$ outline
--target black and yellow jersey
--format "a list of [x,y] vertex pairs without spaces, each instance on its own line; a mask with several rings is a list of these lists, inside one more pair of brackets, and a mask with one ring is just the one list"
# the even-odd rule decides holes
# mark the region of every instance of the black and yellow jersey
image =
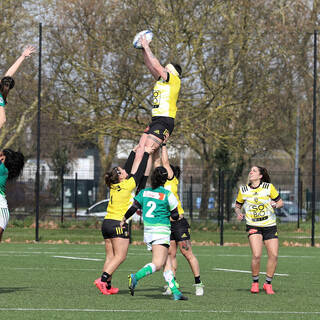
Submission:
[[179,77],[172,74],[168,72],[168,77],[167,82],[161,78],[157,81],[154,87],[153,92],[153,102],[152,117],[168,117],[175,118],[177,110],[176,102],[177,103],[181,82]]
[[248,185],[241,186],[237,197],[236,202],[239,206],[243,206],[245,213],[245,217],[247,225],[258,226],[263,227],[272,226],[276,225],[276,216],[273,209],[271,205],[271,200],[275,201],[279,201],[280,199],[279,193],[271,183],[262,182],[257,188],[253,188]]
[[118,220],[121,221],[126,212],[133,202],[133,192],[136,186],[136,182],[133,176],[128,179],[124,180],[119,183],[111,185],[110,192],[110,200],[108,204],[107,211],[105,218],[106,219]]
[[184,212],[183,208],[182,207],[181,202],[178,195],[178,187],[179,181],[175,176],[170,180],[171,179],[167,179],[166,183],[164,184],[164,188],[172,192],[177,199],[178,201],[178,205],[177,207],[179,215],[183,214]]

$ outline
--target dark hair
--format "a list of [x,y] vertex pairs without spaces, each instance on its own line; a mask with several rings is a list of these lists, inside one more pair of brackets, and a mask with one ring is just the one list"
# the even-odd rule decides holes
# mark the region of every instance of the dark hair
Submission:
[[265,182],[270,183],[271,181],[269,174],[266,168],[258,166],[254,166],[258,168],[259,172],[262,176],[263,177],[259,180],[262,182]]
[[24,166],[24,157],[22,153],[20,152],[16,152],[10,149],[5,149],[4,148],[3,153],[5,157],[4,165],[8,170],[8,180],[12,179],[17,178],[20,174]]
[[152,173],[151,178],[151,185],[152,189],[155,189],[159,187],[159,186],[163,186],[166,181],[168,177],[168,173],[166,169],[164,167],[160,166],[158,167],[156,167]]
[[120,173],[118,167],[114,167],[111,171],[106,173],[105,176],[105,181],[106,185],[110,188],[112,184],[116,184],[120,182],[119,177]]
[[175,166],[171,165],[170,166],[173,172],[175,177],[178,179],[180,178],[181,171],[179,166]]
[[2,77],[0,84],[0,92],[4,100],[6,104],[7,102],[7,97],[10,90],[14,87],[15,83],[13,78],[8,76],[3,78]]
[[170,62],[174,67],[179,74],[180,77],[182,73],[182,69],[180,65],[176,63],[172,62]]

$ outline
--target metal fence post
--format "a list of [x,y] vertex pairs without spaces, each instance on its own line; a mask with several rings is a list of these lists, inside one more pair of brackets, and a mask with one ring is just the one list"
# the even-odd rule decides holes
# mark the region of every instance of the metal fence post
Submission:
[[62,165],[61,172],[61,223],[65,222],[64,221],[64,177],[63,179],[64,173],[64,168]]
[[222,247],[224,243],[223,239],[224,225],[224,202],[224,171],[219,169],[219,182],[220,190],[219,194],[220,194],[219,198],[220,198],[219,207],[219,211],[220,229],[220,244]]
[[193,220],[193,197],[192,182],[193,184],[192,180],[192,176],[190,176],[190,181],[189,196],[189,211],[190,219]]
[[76,171],[75,175],[74,186],[74,205],[75,211],[74,215],[75,213],[75,219],[77,216],[77,211],[78,203],[77,205],[78,197],[78,176]]

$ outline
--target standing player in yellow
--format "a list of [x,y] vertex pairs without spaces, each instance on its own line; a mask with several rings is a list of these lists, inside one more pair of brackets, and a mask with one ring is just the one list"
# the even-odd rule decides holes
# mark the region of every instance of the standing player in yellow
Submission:
[[[172,192],[178,200],[178,205],[177,207],[179,215],[179,219],[175,221],[171,219],[171,229],[169,253],[167,262],[164,271],[171,269],[176,276],[177,264],[176,254],[178,246],[182,254],[188,262],[194,275],[195,294],[201,297],[204,293],[204,286],[200,279],[200,270],[199,263],[192,251],[190,233],[190,225],[183,215],[184,211],[181,204],[178,194],[178,188],[180,173],[180,167],[170,165],[166,143],[163,143],[161,150],[161,158],[162,166],[168,170],[168,177],[164,185],[164,188]],[[160,166],[160,156],[155,159],[154,165],[155,167]],[[167,287],[163,295],[170,295],[171,291],[169,287]]]
[[[153,98],[152,119],[151,123],[145,130],[140,139],[140,140],[132,170],[135,173],[142,158],[145,146],[152,148],[153,151],[157,150],[164,140],[166,135],[170,136],[174,128],[174,122],[177,110],[177,101],[180,89],[180,78],[182,70],[179,64],[171,63],[163,67],[158,60],[153,54],[149,46],[149,42],[144,35],[141,40],[142,50],[145,64],[155,79],[156,83],[153,90]],[[138,190],[143,189],[145,185],[152,166],[152,158],[150,157],[145,175],[142,180]]]
[[145,171],[151,149],[146,148],[138,169],[135,174],[130,174],[135,156],[135,152],[132,150],[123,169],[119,166],[115,167],[105,175],[105,180],[106,184],[110,189],[110,200],[107,209],[107,213],[104,219],[101,229],[105,242],[106,257],[101,278],[96,279],[94,283],[101,293],[105,295],[116,294],[120,290],[111,286],[111,281],[112,275],[122,262],[126,259],[130,238],[128,224],[126,224],[122,227],[120,223],[124,216],[127,210],[131,206],[133,199],[133,191],[139,183]]
[[235,206],[235,210],[238,220],[242,220],[244,216],[241,211],[242,206],[245,212],[246,228],[252,253],[251,267],[252,271],[252,280],[251,293],[259,293],[259,282],[260,262],[262,254],[263,242],[267,250],[268,257],[266,275],[266,281],[263,287],[267,294],[274,294],[271,282],[275,272],[277,264],[278,252],[278,236],[276,222],[276,216],[274,212],[274,208],[282,208],[283,202],[278,192],[273,185],[266,169],[258,166],[253,166],[249,173],[249,184],[240,187]]

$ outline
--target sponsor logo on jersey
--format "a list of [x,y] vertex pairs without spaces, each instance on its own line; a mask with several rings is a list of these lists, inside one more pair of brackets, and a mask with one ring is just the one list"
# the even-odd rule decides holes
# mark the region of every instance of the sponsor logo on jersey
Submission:
[[164,200],[165,198],[165,194],[159,192],[149,191],[148,192],[147,190],[143,192],[143,196],[146,197],[147,197],[160,200]]

